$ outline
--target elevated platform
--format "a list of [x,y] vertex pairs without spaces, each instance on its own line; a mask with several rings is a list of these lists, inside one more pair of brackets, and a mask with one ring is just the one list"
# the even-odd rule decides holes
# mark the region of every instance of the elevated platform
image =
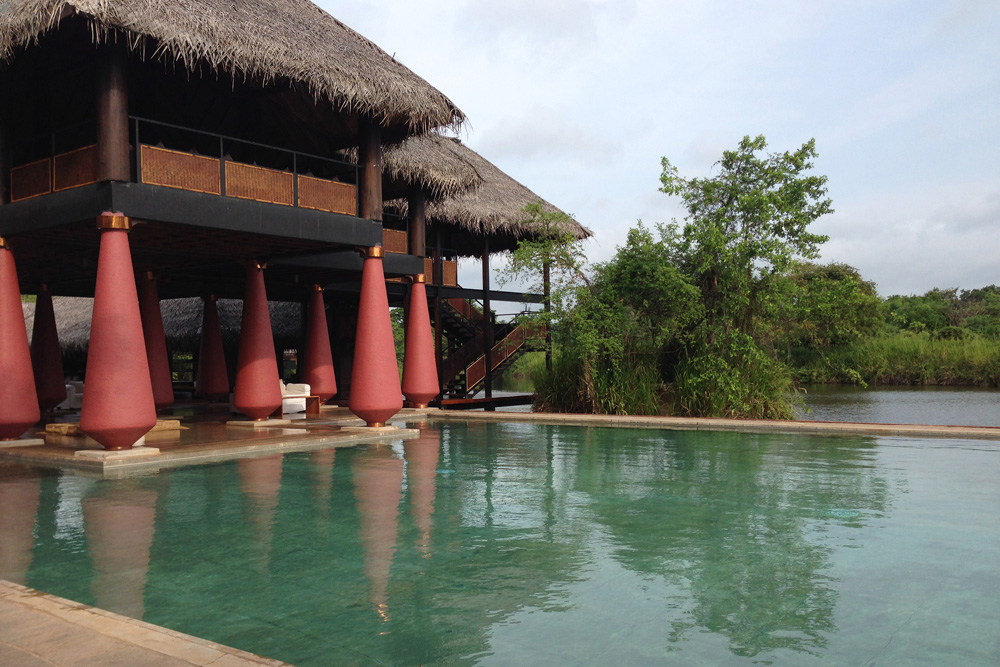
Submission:
[[386,428],[370,429],[345,408],[324,406],[318,416],[292,415],[290,420],[266,428],[235,428],[225,423],[232,418],[227,409],[206,405],[202,406],[179,406],[173,410],[172,418],[181,420],[182,429],[149,432],[145,437],[143,446],[133,448],[130,455],[100,456],[106,453],[96,442],[82,435],[63,435],[46,431],[43,425],[26,436],[32,444],[11,443],[7,446],[0,444],[0,459],[36,466],[71,469],[100,478],[118,478],[146,474],[161,469],[292,452],[360,445],[386,443],[419,436],[419,430],[402,428],[400,424],[438,412],[435,408],[402,410]]

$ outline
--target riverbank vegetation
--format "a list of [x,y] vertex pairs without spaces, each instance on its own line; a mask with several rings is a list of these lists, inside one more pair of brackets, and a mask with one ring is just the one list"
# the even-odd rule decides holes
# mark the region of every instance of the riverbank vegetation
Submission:
[[[816,148],[811,140],[795,151],[767,153],[764,137],[745,137],[734,151],[726,151],[709,178],[683,178],[666,158],[662,160],[661,191],[681,199],[688,213],[682,224],[636,225],[611,260],[586,268],[577,242],[554,233],[541,240],[523,242],[513,253],[504,280],[543,281],[551,306],[533,317],[552,333],[553,361],[534,369],[536,408],[552,411],[790,419],[798,385],[810,382],[998,385],[1000,369],[1000,290],[994,287],[966,291],[936,290],[921,297],[879,297],[874,286],[849,265],[813,263],[827,237],[809,232],[810,224],[833,209],[826,195],[826,177],[811,173]],[[526,211],[530,220],[543,215],[538,208]],[[558,230],[558,220],[535,220]]]

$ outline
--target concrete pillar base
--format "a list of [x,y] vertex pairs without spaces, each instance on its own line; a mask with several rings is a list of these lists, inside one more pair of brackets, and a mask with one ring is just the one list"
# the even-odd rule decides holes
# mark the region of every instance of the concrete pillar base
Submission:
[[260,421],[244,420],[233,420],[225,422],[227,427],[236,427],[256,429],[280,427],[291,425],[292,420],[288,419],[265,419]]
[[79,450],[75,452],[74,457],[83,459],[107,461],[153,456],[161,454],[158,448],[133,445],[133,449],[115,450],[91,449]]
[[41,438],[17,438],[19,439],[7,440],[0,440],[0,449],[20,447],[45,445],[45,440]]

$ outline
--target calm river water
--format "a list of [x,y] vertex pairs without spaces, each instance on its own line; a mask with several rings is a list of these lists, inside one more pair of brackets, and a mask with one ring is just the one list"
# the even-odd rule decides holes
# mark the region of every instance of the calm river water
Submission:
[[[805,420],[884,423],[899,424],[935,424],[973,426],[1000,426],[1000,390],[962,387],[881,387],[863,388],[852,386],[817,385],[805,387],[805,391],[801,396],[803,403],[795,418]],[[533,389],[530,381],[517,383],[500,384],[496,396],[511,393],[531,393]],[[506,411],[530,411],[528,407],[502,408]]]
[[864,389],[859,387],[818,385],[809,387],[803,397],[805,410],[799,411],[798,418],[811,420],[911,424],[938,424],[972,426],[1000,426],[1000,390],[957,387],[881,387]]

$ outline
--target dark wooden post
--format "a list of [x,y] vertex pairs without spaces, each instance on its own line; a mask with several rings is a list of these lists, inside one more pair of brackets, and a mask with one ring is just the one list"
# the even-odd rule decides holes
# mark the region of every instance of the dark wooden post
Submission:
[[[494,332],[490,298],[490,271],[489,256],[490,252],[489,237],[485,235],[482,259],[483,281],[484,338],[485,384],[485,399],[492,399],[492,352]],[[485,410],[493,412],[496,408],[488,404]]]
[[[0,103],[0,206],[9,202],[9,191],[10,179],[9,173],[10,167],[10,147],[7,137],[7,128],[6,124],[7,118],[5,103]],[[6,76],[0,79],[0,90],[11,90],[7,86]]]
[[432,279],[435,286],[434,319],[435,341],[435,352],[437,364],[440,394],[442,398],[446,382],[452,379],[442,377],[442,354],[443,350],[442,341],[443,337],[441,323],[441,295],[442,281],[441,256],[442,246],[440,226],[436,226],[434,232],[435,245],[432,261]]
[[413,190],[408,197],[408,224],[409,254],[423,258],[426,254],[426,196],[422,190]]
[[361,118],[359,123],[360,203],[360,217],[381,222],[383,218],[382,179],[382,156],[381,133],[379,125],[372,120]]
[[97,130],[98,178],[102,181],[110,180],[127,182],[131,180],[129,147],[128,96],[125,53],[118,47],[111,45],[105,49],[99,62],[97,101]]
[[544,308],[546,315],[545,350],[545,361],[547,373],[552,371],[552,344],[550,314],[551,312],[550,287],[550,263],[546,260],[543,264],[543,286]]

